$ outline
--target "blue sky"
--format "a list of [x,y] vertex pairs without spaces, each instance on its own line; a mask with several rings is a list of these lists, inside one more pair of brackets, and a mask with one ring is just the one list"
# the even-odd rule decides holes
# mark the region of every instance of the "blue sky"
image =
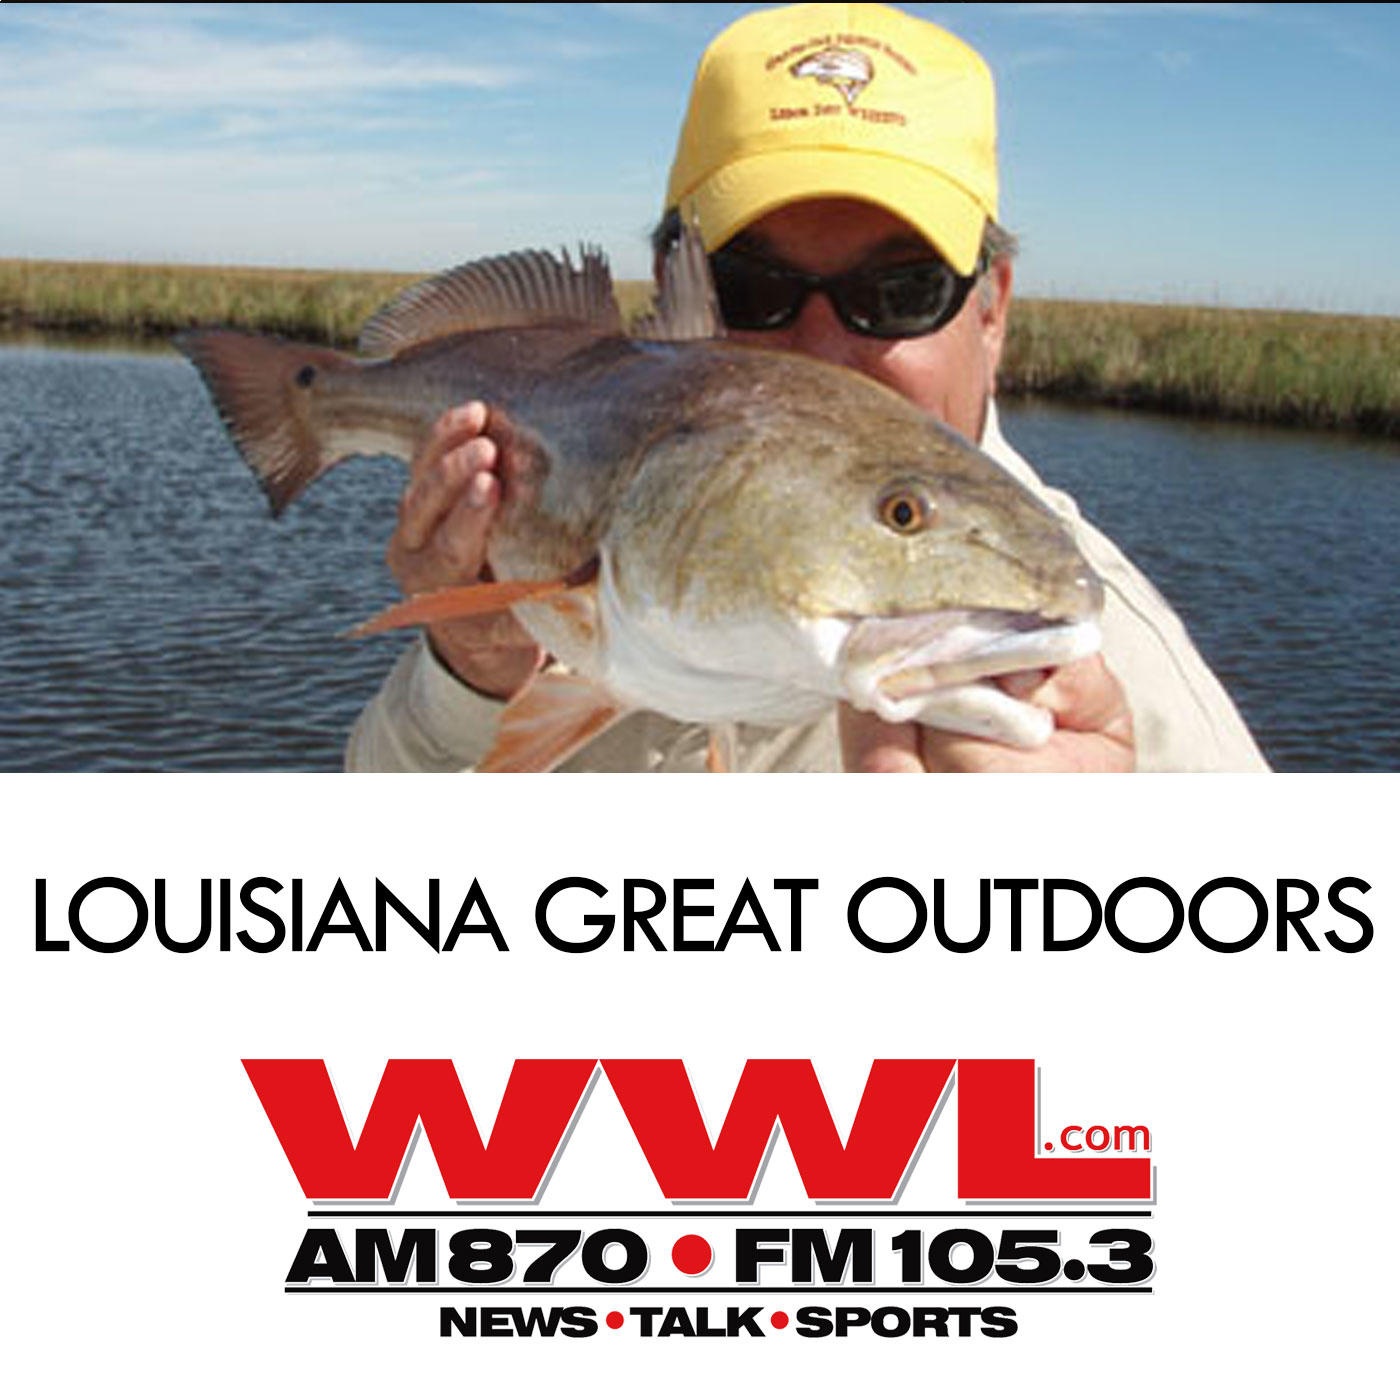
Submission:
[[[707,40],[749,4],[25,4],[0,3],[0,256],[430,269],[515,247],[602,242],[622,276],[645,275],[645,232],[656,214],[693,65]],[[1388,4],[1050,4],[907,5],[954,30],[984,53],[999,79],[1004,221],[1022,235],[1021,292],[1400,313],[1400,6]]]

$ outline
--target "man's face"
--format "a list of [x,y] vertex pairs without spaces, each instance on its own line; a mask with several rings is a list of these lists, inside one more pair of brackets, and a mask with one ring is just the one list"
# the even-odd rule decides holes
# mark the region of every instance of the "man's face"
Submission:
[[[848,367],[887,385],[973,441],[979,440],[1002,346],[1011,281],[1009,264],[1002,262],[989,273],[995,293],[989,306],[977,289],[950,323],[931,335],[904,340],[884,340],[851,332],[841,323],[824,293],[810,295],[793,325],[776,331],[730,331],[733,340],[766,348],[790,350]],[[734,244],[803,271],[824,275],[927,258],[930,247],[910,225],[879,207],[850,199],[820,199],[787,206],[761,218],[738,235]]]

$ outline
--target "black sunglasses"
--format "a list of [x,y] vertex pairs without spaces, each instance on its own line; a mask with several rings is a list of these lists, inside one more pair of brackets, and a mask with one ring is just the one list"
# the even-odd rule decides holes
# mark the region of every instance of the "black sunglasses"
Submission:
[[982,269],[963,277],[939,258],[865,269],[855,269],[825,277],[807,273],[748,251],[726,247],[710,254],[710,265],[723,320],[730,329],[750,331],[778,330],[794,323],[810,294],[825,292],[844,327],[856,333],[882,339],[904,339],[930,334],[950,322],[961,310]]

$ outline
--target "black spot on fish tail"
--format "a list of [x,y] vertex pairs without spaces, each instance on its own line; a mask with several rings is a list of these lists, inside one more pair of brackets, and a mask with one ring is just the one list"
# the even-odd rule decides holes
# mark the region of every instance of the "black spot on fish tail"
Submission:
[[174,343],[199,372],[234,443],[258,479],[276,515],[332,464],[316,429],[309,389],[322,371],[355,372],[355,360],[329,349],[227,330],[197,330],[177,335]]

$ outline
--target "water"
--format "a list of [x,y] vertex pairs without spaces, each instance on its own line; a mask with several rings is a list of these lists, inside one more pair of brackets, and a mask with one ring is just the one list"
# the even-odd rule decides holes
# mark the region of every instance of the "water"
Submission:
[[401,482],[401,469],[390,464],[334,474],[282,521],[271,522],[262,494],[230,445],[192,368],[176,356],[2,348],[0,352],[0,603],[0,768],[35,770],[324,770],[339,767],[347,728],[405,643],[402,636],[351,643],[338,635],[394,598],[396,590],[382,560]]
[[1005,433],[1046,478],[1074,494],[1082,509],[1150,576],[1186,621],[1199,648],[1226,685],[1275,768],[1290,771],[1400,771],[1400,663],[1395,608],[1400,595],[1400,444],[1335,435],[1196,422],[1119,412],[1020,406],[1003,412]]
[[[218,423],[193,369],[173,355],[0,346],[0,770],[327,770],[339,767],[345,732],[405,643],[399,636],[350,643],[338,635],[397,596],[382,558],[403,476],[389,463],[334,473],[276,524]],[[1392,610],[1400,534],[1400,447],[1333,437],[1220,427],[1133,415],[1023,407],[1005,410],[1007,436],[1133,556],[1182,612],[1206,655],[1233,692],[1271,761],[1282,770],[1400,770],[1400,656]]]

